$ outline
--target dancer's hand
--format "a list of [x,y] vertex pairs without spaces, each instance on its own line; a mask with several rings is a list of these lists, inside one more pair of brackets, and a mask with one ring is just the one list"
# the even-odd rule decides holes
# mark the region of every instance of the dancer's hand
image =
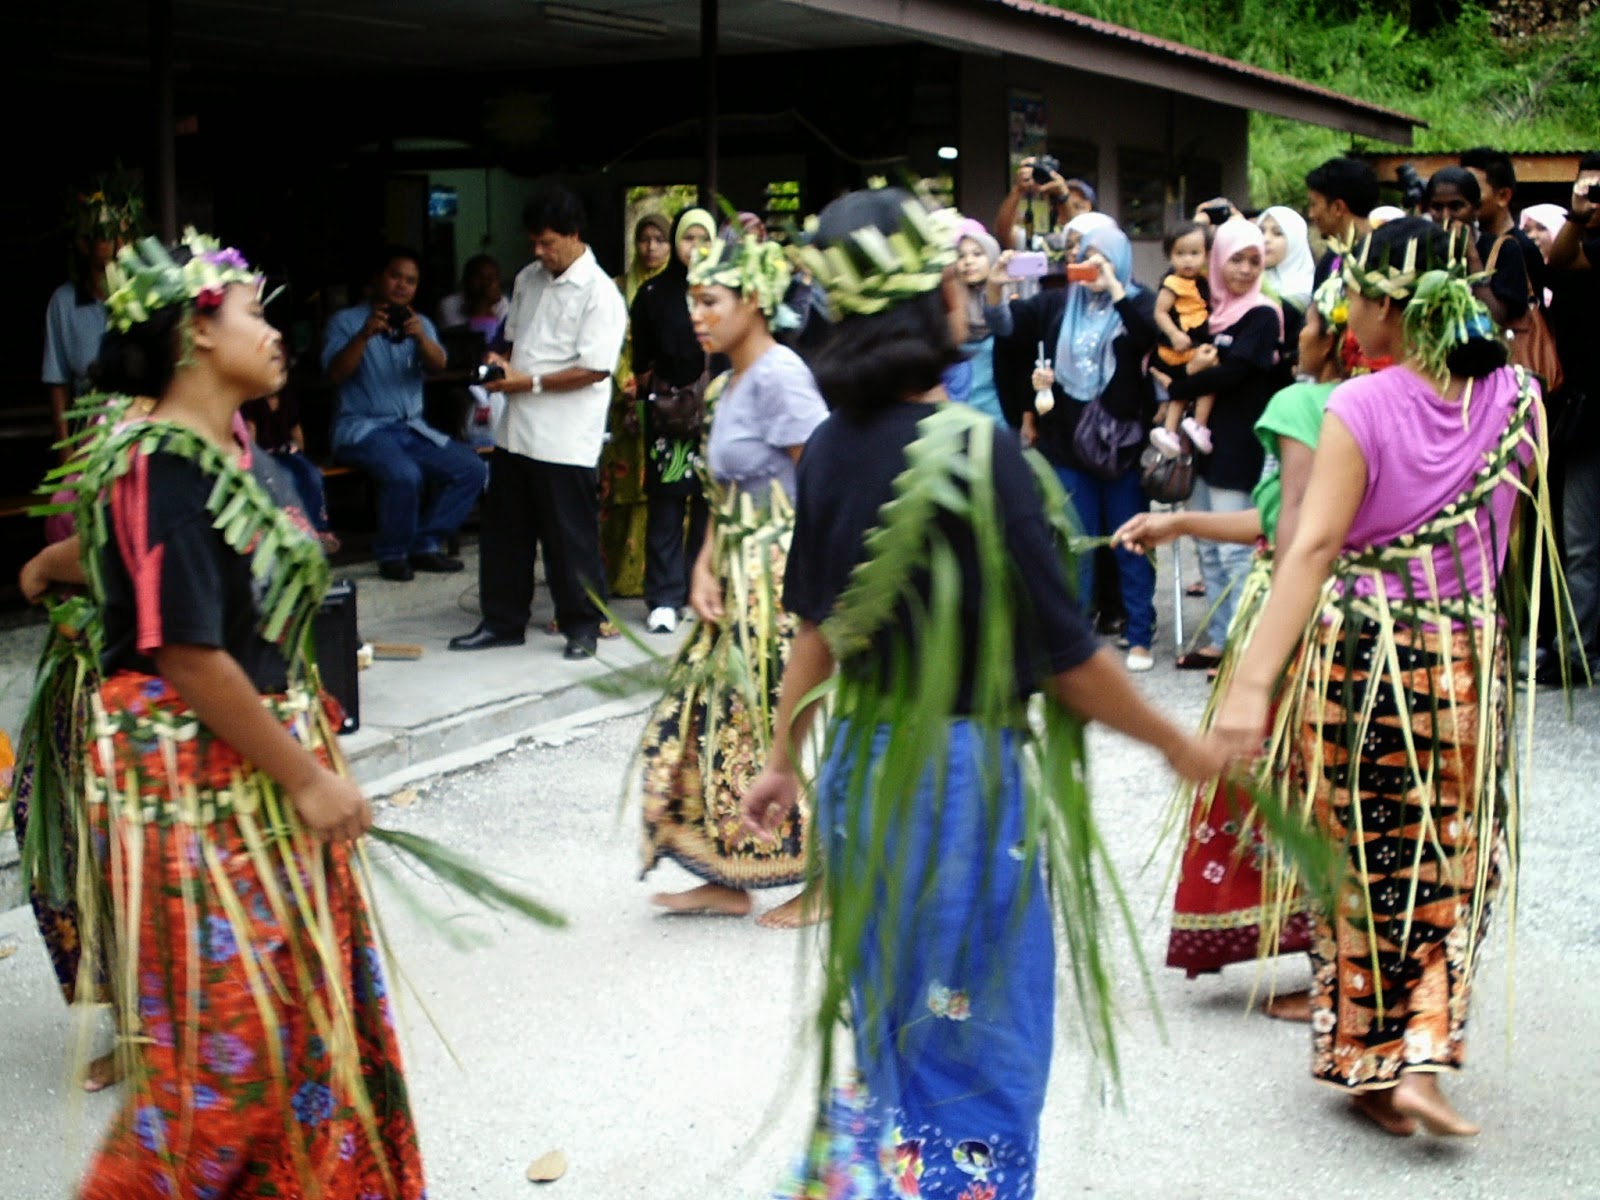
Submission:
[[799,782],[794,772],[776,769],[769,765],[763,769],[745,792],[741,801],[742,825],[747,832],[768,841],[776,840],[782,825],[798,804]]
[[19,574],[19,588],[28,604],[39,603],[50,587],[52,580],[43,561],[43,554],[35,556],[23,565]]
[[1118,528],[1112,536],[1113,546],[1144,553],[1173,541],[1180,535],[1179,522],[1176,514],[1147,512],[1137,514]]
[[1166,751],[1166,758],[1171,768],[1180,778],[1193,783],[1202,783],[1219,777],[1224,771],[1230,760],[1226,750],[1212,739],[1186,735]]
[[319,769],[309,784],[291,793],[291,799],[300,818],[314,834],[331,841],[351,841],[361,836],[373,823],[372,805],[355,782],[325,769]]
[[1260,757],[1268,730],[1270,703],[1269,691],[1236,679],[1231,685],[1216,713],[1207,742],[1213,742],[1229,761],[1249,763]]
[[704,621],[715,624],[720,622],[724,617],[723,592],[721,583],[705,562],[703,556],[697,556],[691,575],[689,602],[695,613]]

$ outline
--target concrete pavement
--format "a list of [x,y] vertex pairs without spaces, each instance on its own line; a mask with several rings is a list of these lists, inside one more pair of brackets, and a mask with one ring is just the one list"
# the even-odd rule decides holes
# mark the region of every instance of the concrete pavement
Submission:
[[[542,727],[518,750],[426,782],[410,807],[385,806],[379,821],[434,836],[514,875],[569,914],[571,928],[555,933],[458,912],[491,943],[468,953],[448,949],[393,902],[384,907],[407,976],[461,1061],[458,1067],[414,1000],[409,1003],[408,1066],[435,1198],[555,1196],[578,1200],[741,1200],[763,1196],[803,1141],[810,1077],[799,1054],[816,943],[737,920],[657,917],[647,905],[649,891],[693,882],[671,866],[637,882],[634,814],[619,810],[620,789],[641,722],[611,704],[606,721],[568,720]],[[1478,979],[1469,1070],[1445,1084],[1462,1109],[1485,1123],[1474,1141],[1392,1140],[1344,1113],[1340,1099],[1307,1077],[1308,1032],[1245,1012],[1256,973],[1246,966],[1192,984],[1160,967],[1165,945],[1168,852],[1149,861],[1169,795],[1169,781],[1155,755],[1096,731],[1090,744],[1099,817],[1134,907],[1166,1038],[1139,985],[1132,949],[1121,947],[1123,1090],[1120,1102],[1096,1086],[1063,1002],[1045,1125],[1040,1197],[1261,1199],[1282,1196],[1554,1200],[1600,1196],[1593,1043],[1600,1026],[1593,985],[1600,965],[1600,808],[1593,801],[1600,770],[1600,694],[1576,696],[1573,720],[1544,692],[1526,809],[1515,962],[1515,1022],[1508,1017],[1507,928],[1502,910]],[[70,1024],[24,909],[0,917],[0,936],[19,949],[0,963],[1,1196],[38,1200],[63,1195],[116,1099],[66,1097],[62,1065]],[[1171,671],[1167,657],[1139,685],[1176,714],[1196,719],[1205,696],[1203,677]],[[521,1177],[530,1160],[557,1146],[571,1159],[567,1177],[540,1190]],[[1305,980],[1304,960],[1284,960],[1278,968],[1287,987]],[[450,898],[427,891],[432,903],[455,912]]]

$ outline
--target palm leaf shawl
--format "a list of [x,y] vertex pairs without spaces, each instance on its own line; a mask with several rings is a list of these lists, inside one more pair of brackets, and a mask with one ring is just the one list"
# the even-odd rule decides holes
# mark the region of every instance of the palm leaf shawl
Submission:
[[[1024,844],[1007,849],[1047,868],[1028,885],[1046,887],[1067,947],[1079,1015],[1096,1056],[1116,1076],[1112,971],[1106,952],[1108,911],[1119,910],[1133,941],[1131,916],[1090,810],[1083,723],[1045,690],[1041,718],[1033,722],[1016,693],[1014,638],[1029,622],[1022,577],[1030,565],[1010,561],[992,475],[993,423],[962,406],[948,403],[921,420],[878,526],[865,537],[865,557],[820,630],[839,664],[828,756],[849,765],[844,804],[867,818],[851,825],[871,830],[872,846],[854,855],[848,880],[831,868],[824,873],[830,910],[822,1001],[817,1016],[824,1090],[833,1080],[832,1032],[852,1003],[858,1029],[874,1029],[874,1014],[891,998],[868,987],[851,1000],[851,988],[869,954],[890,980],[905,949],[894,940],[922,899],[905,881],[932,878],[938,864],[899,862],[892,834],[911,821],[919,785],[931,775],[940,806],[951,722],[960,684],[963,580],[958,556],[941,529],[962,525],[971,531],[977,553],[980,608],[970,720],[989,744],[982,802],[991,814],[987,827],[999,829],[1001,738],[1015,737],[1024,771]],[[1067,577],[1072,580],[1072,521],[1066,496],[1047,463],[1029,455]],[[888,663],[865,662],[878,634],[899,625]],[[974,861],[993,862],[998,846],[973,846]],[[887,729],[887,749],[873,761],[874,735]],[[1017,898],[1015,911],[1020,918],[1026,895]]]

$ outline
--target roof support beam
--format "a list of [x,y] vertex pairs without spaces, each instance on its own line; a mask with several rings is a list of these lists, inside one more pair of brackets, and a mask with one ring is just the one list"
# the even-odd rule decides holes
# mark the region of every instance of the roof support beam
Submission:
[[786,3],[843,18],[894,29],[911,38],[1042,61],[1105,76],[1137,81],[1248,110],[1259,111],[1403,145],[1412,144],[1413,125],[1397,113],[1390,116],[1372,106],[1307,87],[1302,91],[1287,79],[1281,84],[1196,57],[1189,58],[1134,39],[1112,36],[1045,13],[1034,13],[999,0],[976,4],[971,0],[781,0]]
[[716,216],[719,210],[716,201],[718,178],[718,109],[719,101],[717,72],[719,45],[719,0],[700,0],[700,62],[703,90],[702,124],[704,141],[698,199],[699,206]]

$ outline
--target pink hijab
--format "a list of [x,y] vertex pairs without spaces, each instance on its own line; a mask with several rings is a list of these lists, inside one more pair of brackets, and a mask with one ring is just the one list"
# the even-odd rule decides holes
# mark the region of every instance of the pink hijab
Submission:
[[1223,277],[1223,268],[1230,258],[1242,250],[1254,247],[1264,260],[1265,248],[1263,232],[1256,224],[1246,219],[1234,217],[1217,228],[1210,254],[1209,277],[1211,304],[1209,327],[1213,333],[1223,332],[1233,326],[1250,310],[1259,306],[1269,307],[1278,316],[1280,338],[1284,330],[1281,306],[1263,293],[1261,285],[1265,272],[1259,275],[1253,288],[1243,295],[1235,295],[1227,287]]

